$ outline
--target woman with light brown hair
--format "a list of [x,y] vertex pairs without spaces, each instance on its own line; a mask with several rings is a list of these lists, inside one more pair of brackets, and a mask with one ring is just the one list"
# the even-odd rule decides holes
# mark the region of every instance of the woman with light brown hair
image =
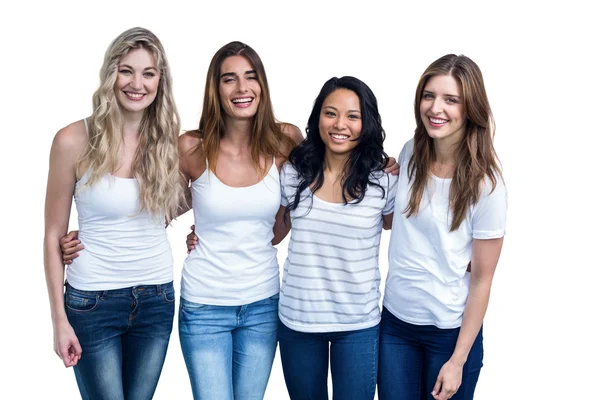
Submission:
[[[93,115],[68,125],[56,134],[51,148],[45,214],[44,262],[54,330],[54,348],[66,367],[74,366],[79,388],[83,399],[152,399],[164,362],[174,317],[173,260],[164,225],[177,214],[183,191],[180,180],[177,141],[179,133],[179,117],[173,100],[170,70],[162,44],[152,32],[142,28],[132,28],[119,35],[107,49],[100,73],[100,87],[93,93]],[[77,206],[80,242],[87,249],[67,263],[66,280],[59,242],[67,230],[73,197]]]
[[493,275],[500,255],[505,229],[507,203],[506,190],[493,144],[494,128],[493,118],[479,67],[468,57],[449,54],[435,61],[424,72],[417,86],[415,101],[415,116],[417,125],[414,136],[404,147],[399,158],[401,172],[398,185],[389,254],[389,270],[385,288],[381,326],[379,374],[379,399],[472,399],[483,360],[482,325],[489,298]]
[[180,340],[195,399],[263,399],[277,345],[279,278],[277,251],[272,245],[273,229],[281,198],[279,172],[291,149],[303,139],[298,127],[277,122],[274,116],[265,69],[257,53],[249,46],[240,42],[231,42],[218,50],[211,61],[207,75],[202,113],[198,129],[184,133],[179,140],[181,171],[190,185],[196,232],[198,241],[185,261],[182,273],[179,325]]

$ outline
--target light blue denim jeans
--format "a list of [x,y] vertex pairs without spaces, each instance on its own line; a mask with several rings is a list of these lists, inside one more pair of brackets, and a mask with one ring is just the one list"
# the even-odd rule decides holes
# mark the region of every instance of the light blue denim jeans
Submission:
[[65,308],[68,319],[74,330],[82,348],[82,357],[74,368],[79,389],[83,400],[101,399],[106,400],[150,400],[153,396],[163,367],[173,323],[175,308],[175,298],[173,282],[167,284],[138,286],[114,290],[98,291],[77,290],[66,283],[65,300]]
[[263,399],[275,355],[277,343],[278,309],[279,294],[242,306],[217,306],[194,303],[181,298],[179,314],[179,329],[180,341],[195,400],[258,400]]

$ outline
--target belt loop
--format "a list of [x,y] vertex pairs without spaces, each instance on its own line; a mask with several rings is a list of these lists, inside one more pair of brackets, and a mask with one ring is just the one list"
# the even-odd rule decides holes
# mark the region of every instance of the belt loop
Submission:
[[158,284],[156,285],[157,295],[161,295],[162,293],[162,285]]

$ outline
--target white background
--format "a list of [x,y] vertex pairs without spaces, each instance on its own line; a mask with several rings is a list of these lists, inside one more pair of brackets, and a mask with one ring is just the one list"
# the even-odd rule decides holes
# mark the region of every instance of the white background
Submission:
[[[509,192],[509,224],[485,322],[485,358],[476,399],[598,399],[599,349],[597,327],[599,279],[598,142],[600,111],[597,53],[598,47],[597,13],[581,2],[498,2],[494,5],[453,1],[398,4],[374,1],[262,2],[215,1],[193,5],[177,1],[101,1],[3,2],[0,11],[1,132],[0,163],[3,220],[1,309],[2,365],[0,399],[56,398],[73,399],[79,397],[72,371],[65,369],[52,350],[52,331],[42,263],[43,213],[49,149],[54,135],[61,127],[91,114],[91,100],[106,47],[121,31],[137,25],[149,28],[162,40],[172,67],[176,99],[185,129],[195,129],[199,120],[206,71],[212,55],[227,42],[240,39],[258,51],[266,67],[277,117],[304,129],[313,101],[323,83],[332,76],[354,75],[365,81],[377,95],[386,135],[385,150],[396,158],[404,142],[411,137],[415,126],[412,104],[419,75],[434,60],[447,53],[465,54],[477,62],[483,72],[497,125],[496,148],[501,159]],[[184,399],[192,397],[175,327],[155,399]],[[185,253],[184,239],[193,216],[188,212],[168,230],[175,257],[176,290]],[[278,354],[267,390],[267,399],[287,399]],[[389,231],[382,241],[381,271],[386,276]],[[283,262],[288,242],[279,247],[279,260]],[[76,229],[76,215],[73,211],[70,227]]]

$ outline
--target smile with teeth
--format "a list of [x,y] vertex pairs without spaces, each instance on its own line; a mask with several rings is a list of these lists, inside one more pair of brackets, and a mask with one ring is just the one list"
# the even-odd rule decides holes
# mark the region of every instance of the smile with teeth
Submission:
[[350,136],[348,135],[336,133],[330,133],[330,136],[335,139],[338,140],[345,140],[349,138]]
[[146,95],[143,93],[125,92],[124,92],[128,98],[135,100],[139,100],[143,98]]
[[253,99],[250,97],[246,97],[248,98],[241,98],[233,99],[232,102],[236,104],[243,103],[248,103],[252,102]]
[[429,124],[431,127],[438,128],[445,126],[448,122],[449,124],[449,120],[444,119],[440,118],[432,117],[429,116],[428,118],[429,120]]

